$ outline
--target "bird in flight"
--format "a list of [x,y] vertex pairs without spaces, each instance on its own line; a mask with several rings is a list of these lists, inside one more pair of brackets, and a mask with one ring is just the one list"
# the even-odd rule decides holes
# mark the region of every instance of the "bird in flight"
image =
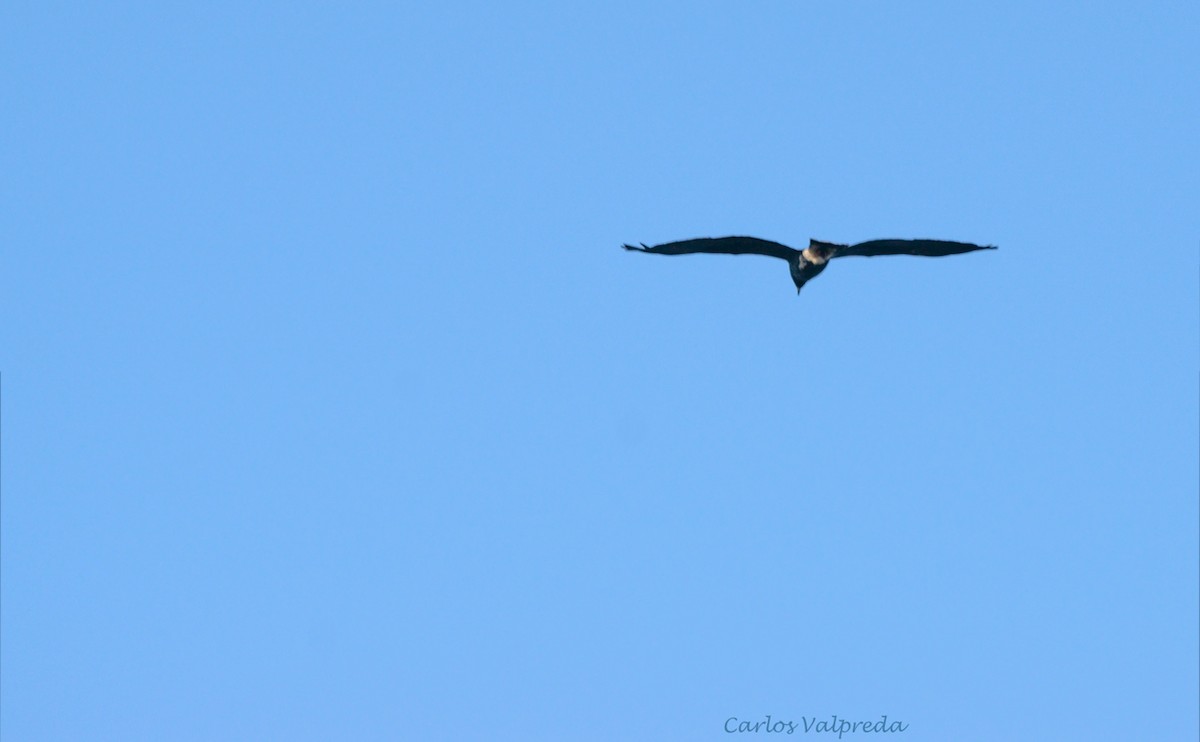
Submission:
[[807,248],[799,250],[775,242],[747,236],[731,236],[719,238],[702,238],[666,243],[654,246],[624,244],[625,249],[655,254],[672,255],[699,253],[730,254],[755,254],[783,259],[787,262],[798,293],[803,286],[822,272],[831,259],[850,256],[911,255],[937,257],[997,248],[958,242],[924,239],[918,240],[884,239],[848,245],[811,240]]

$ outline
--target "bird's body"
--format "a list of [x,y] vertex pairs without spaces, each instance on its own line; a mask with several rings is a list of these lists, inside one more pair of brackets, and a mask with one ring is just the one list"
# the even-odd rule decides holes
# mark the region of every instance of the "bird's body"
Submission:
[[803,286],[822,272],[832,259],[846,256],[913,255],[936,257],[997,248],[966,243],[935,240],[906,240],[886,239],[847,245],[810,240],[808,248],[799,250],[777,243],[752,237],[734,236],[719,238],[701,238],[649,246],[622,245],[625,249],[650,253],[672,255],[699,253],[740,254],[757,254],[786,260],[798,293]]

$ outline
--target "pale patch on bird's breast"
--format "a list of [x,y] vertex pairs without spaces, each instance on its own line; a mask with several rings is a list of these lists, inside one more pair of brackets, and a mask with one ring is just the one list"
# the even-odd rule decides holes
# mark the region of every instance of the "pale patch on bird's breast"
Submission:
[[802,250],[802,255],[806,261],[812,264],[819,265],[825,264],[829,258],[829,252],[811,246]]

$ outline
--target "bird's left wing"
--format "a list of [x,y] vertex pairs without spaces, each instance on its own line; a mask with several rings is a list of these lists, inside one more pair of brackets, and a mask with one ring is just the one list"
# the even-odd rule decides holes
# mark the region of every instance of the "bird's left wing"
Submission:
[[627,244],[623,245],[625,249],[657,254],[672,255],[700,253],[733,254],[756,254],[788,260],[793,259],[800,251],[775,242],[747,236],[732,236],[719,238],[702,238],[666,243],[654,246],[636,246]]
[[910,240],[886,239],[884,240],[875,240],[839,248],[833,257],[854,256],[908,255],[927,256],[943,256],[959,254],[980,250],[996,249],[996,247],[949,241],[935,240]]

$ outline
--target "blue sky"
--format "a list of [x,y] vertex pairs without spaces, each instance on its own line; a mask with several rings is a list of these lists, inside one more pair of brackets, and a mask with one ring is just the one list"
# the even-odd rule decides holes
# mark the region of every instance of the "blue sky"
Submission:
[[[194,3],[6,3],[1,12],[0,369],[3,373],[2,672],[3,739],[708,740],[760,738],[722,731],[726,720],[892,719],[909,725],[897,740],[1195,739],[1197,732],[1200,289],[1197,6],[1193,3]],[[839,260],[797,298],[783,263],[759,257],[628,255],[619,244],[745,233],[788,243],[922,236],[1000,245],[1001,250],[946,259]]]

